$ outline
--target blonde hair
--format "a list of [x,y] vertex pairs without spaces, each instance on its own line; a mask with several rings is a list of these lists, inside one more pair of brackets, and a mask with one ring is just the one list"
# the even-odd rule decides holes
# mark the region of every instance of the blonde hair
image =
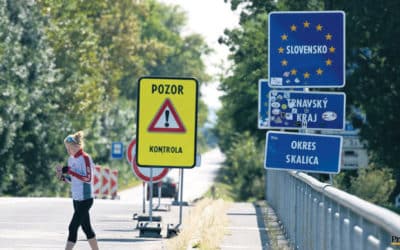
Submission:
[[83,131],[79,131],[75,133],[67,136],[64,140],[64,143],[67,143],[71,145],[77,145],[83,148],[84,144],[84,135]]

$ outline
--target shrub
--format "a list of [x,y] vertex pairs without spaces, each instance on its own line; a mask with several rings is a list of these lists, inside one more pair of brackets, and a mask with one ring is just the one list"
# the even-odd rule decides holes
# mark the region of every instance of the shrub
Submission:
[[387,168],[377,168],[374,166],[368,169],[360,169],[357,177],[351,178],[351,185],[349,191],[353,194],[359,197],[368,201],[376,204],[383,205],[388,204],[388,200],[390,195],[393,191],[395,187],[395,181],[391,170]]

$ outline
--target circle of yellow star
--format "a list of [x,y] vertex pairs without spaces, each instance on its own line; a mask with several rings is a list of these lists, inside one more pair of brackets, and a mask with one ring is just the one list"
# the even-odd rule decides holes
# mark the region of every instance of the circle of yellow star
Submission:
[[310,76],[311,75],[307,72],[306,71],[303,75],[305,79],[309,78]]
[[288,36],[286,34],[282,34],[284,35],[281,35],[281,39],[283,40],[287,40]]
[[290,28],[292,32],[293,31],[296,31],[297,29],[297,25],[296,27],[293,23]]
[[285,48],[282,47],[278,48],[278,52],[281,54],[282,53],[284,53],[284,49]]
[[322,75],[323,71],[321,68],[318,68],[316,71],[316,72],[318,75]]
[[326,40],[332,40],[332,35],[329,33],[325,35]]
[[281,108],[282,110],[286,110],[287,109],[287,105],[286,104],[282,104]]
[[309,28],[310,24],[308,21],[307,21],[303,22],[304,29],[305,28]]
[[329,59],[328,58],[325,62],[327,66],[331,66],[332,65],[332,61]]
[[335,49],[332,45],[329,49],[330,54],[331,53],[334,53],[335,51]]
[[292,69],[291,71],[291,75],[296,75],[297,74],[297,70],[296,69]]
[[284,60],[281,61],[282,66],[287,66],[288,62],[285,58]]
[[317,32],[318,31],[322,31],[323,26],[320,24],[319,23],[316,27]]

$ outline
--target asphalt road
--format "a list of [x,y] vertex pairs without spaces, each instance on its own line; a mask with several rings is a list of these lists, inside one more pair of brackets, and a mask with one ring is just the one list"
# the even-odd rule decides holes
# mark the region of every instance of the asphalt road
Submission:
[[[69,223],[73,213],[72,200],[68,198],[0,198],[0,249],[26,249],[30,250],[37,249],[64,249]],[[147,238],[139,237],[139,232],[136,228],[136,221],[132,220],[133,214],[142,212],[142,186],[120,193],[121,200],[96,200],[91,210],[92,223],[98,239],[100,249],[116,249],[120,250],[129,249],[165,249],[166,224],[177,224],[179,219],[179,206],[171,206],[171,211],[155,211],[153,215],[161,215],[163,222],[162,238]],[[184,183],[183,200],[189,202],[200,197],[210,186],[223,157],[217,149],[202,155],[202,166],[184,171]],[[79,229],[78,241],[74,249],[90,249],[83,232]],[[168,199],[162,199],[161,204],[170,205],[172,200]],[[170,174],[176,178],[179,171],[173,170]],[[190,207],[184,207],[183,211],[186,213]],[[156,199],[153,205],[157,205]],[[148,212],[148,204],[145,211]]]

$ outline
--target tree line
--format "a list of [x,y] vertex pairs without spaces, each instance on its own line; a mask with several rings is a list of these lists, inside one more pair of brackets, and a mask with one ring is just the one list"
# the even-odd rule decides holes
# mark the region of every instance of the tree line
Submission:
[[[189,76],[196,77],[200,83],[208,81],[210,77],[205,71],[205,66],[201,57],[210,53],[210,49],[199,34],[182,35],[182,30],[187,21],[185,13],[176,6],[165,5],[153,0],[143,1],[121,0],[117,1],[105,0],[91,1],[35,0],[0,0],[0,191],[0,195],[16,195],[45,196],[58,194],[64,190],[54,177],[54,168],[56,164],[65,164],[67,156],[63,143],[64,136],[81,129],[86,133],[86,150],[90,153],[97,164],[108,163],[110,155],[111,141],[122,141],[126,144],[135,136],[137,80],[142,75],[174,76]],[[207,112],[205,104],[200,101],[199,128],[205,123]]]

